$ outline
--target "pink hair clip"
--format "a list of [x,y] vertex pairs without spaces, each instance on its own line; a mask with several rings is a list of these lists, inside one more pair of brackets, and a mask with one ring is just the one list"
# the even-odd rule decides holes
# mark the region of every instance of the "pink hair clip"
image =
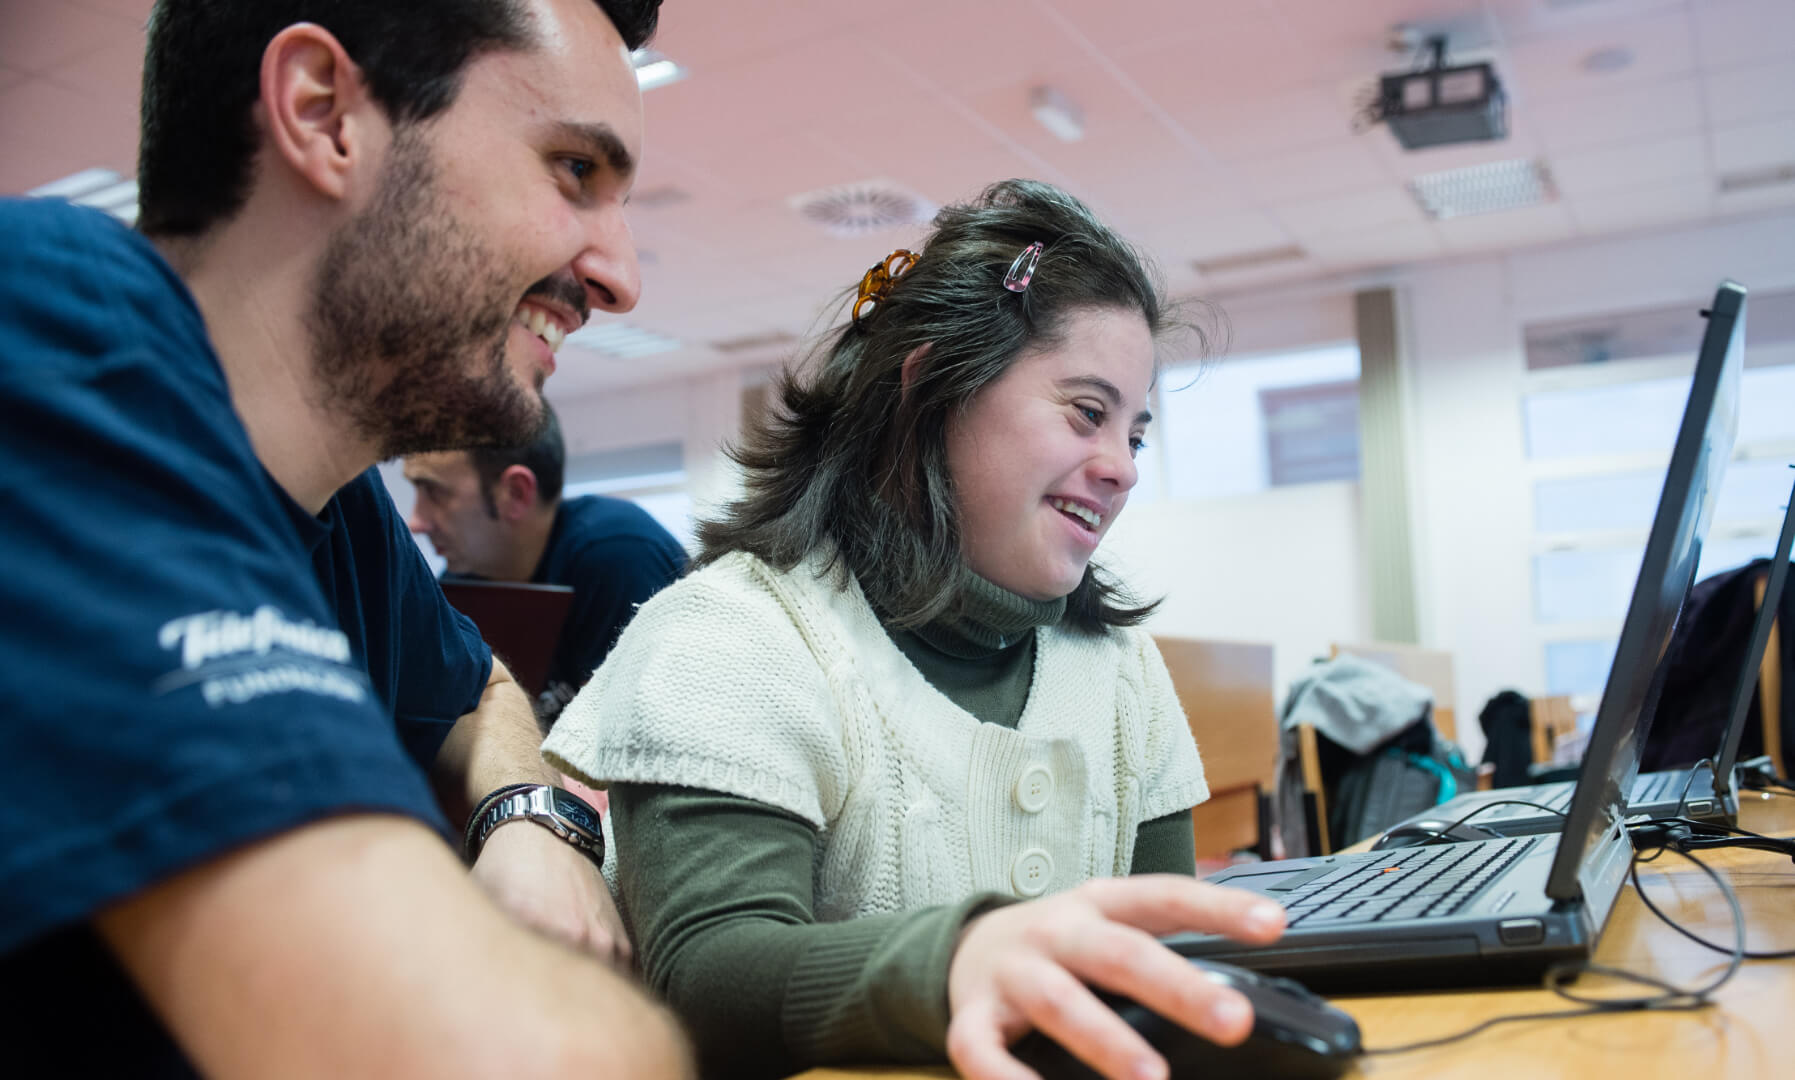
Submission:
[[1043,242],[1037,241],[1026,246],[1012,263],[1004,279],[1003,286],[1011,292],[1022,293],[1027,289],[1031,281],[1044,247]]

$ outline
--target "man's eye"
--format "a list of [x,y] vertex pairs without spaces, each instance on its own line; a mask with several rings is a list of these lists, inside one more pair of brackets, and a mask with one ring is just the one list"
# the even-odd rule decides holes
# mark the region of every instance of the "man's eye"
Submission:
[[1101,424],[1103,417],[1103,412],[1098,408],[1087,406],[1077,406],[1079,413],[1088,421],[1093,424]]
[[596,170],[595,164],[589,160],[577,158],[564,158],[563,164],[573,178],[582,184],[592,176]]

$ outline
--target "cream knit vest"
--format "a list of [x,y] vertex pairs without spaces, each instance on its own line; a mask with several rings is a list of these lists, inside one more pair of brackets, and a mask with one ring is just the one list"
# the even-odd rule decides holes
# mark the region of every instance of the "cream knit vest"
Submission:
[[929,685],[889,639],[846,571],[820,576],[814,560],[783,574],[745,553],[734,553],[674,584],[644,605],[591,681],[561,714],[543,750],[551,765],[595,786],[624,782],[686,786],[746,797],[795,814],[818,829],[815,902],[819,922],[957,902],[980,890],[1028,897],[1128,871],[1138,825],[1208,798],[1202,767],[1162,660],[1145,633],[1129,630],[1094,636],[1055,627],[1041,630],[1028,702],[1016,730],[979,722]]

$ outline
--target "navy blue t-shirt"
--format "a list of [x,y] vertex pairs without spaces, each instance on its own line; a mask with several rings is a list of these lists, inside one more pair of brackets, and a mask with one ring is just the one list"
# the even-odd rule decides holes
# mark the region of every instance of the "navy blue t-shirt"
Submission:
[[[684,573],[688,556],[678,541],[649,514],[633,502],[599,495],[562,500],[531,583],[571,586],[575,591],[537,705],[537,714],[550,724],[598,667],[640,605]],[[460,575],[445,574],[452,581]]]
[[46,201],[0,200],[0,499],[7,521],[0,533],[0,791],[0,985],[15,991],[0,1014],[0,1039],[14,1060],[43,1060],[72,1075],[188,1075],[190,1068],[89,926],[96,910],[252,841],[348,810],[397,813],[446,829],[423,773],[402,747],[394,719],[455,717],[477,705],[491,661],[472,624],[448,608],[373,471],[345,486],[316,519],[294,503],[263,469],[236,414],[199,311],[181,281],[146,241],[102,214]]

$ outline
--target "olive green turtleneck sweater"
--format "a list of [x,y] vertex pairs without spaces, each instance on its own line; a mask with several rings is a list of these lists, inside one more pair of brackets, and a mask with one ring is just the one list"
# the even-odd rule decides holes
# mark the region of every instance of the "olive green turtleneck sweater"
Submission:
[[[827,1062],[937,1062],[945,1060],[946,976],[960,932],[970,917],[1010,900],[988,893],[955,904],[835,923],[815,923],[810,901],[816,835],[809,823],[754,800],[690,788],[616,783],[609,792],[621,887],[646,977],[681,1016],[695,1038],[705,1076],[775,1076]],[[969,573],[959,612],[912,631],[886,624],[888,636],[936,689],[980,721],[1015,728],[1024,710],[1034,668],[1035,628],[1059,622],[1066,601],[1034,602]],[[1130,871],[1194,873],[1194,841],[1188,813],[1179,812],[1140,825]]]

